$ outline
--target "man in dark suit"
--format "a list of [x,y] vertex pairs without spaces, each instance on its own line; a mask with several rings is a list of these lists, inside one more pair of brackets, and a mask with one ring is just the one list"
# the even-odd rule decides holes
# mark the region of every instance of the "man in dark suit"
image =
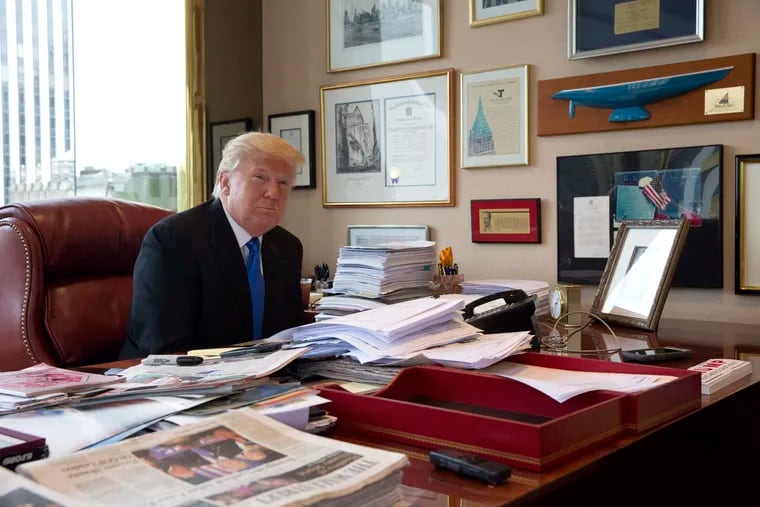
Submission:
[[[128,338],[121,352],[121,358],[141,357],[149,354],[178,353],[192,349],[223,346],[269,336],[281,330],[301,324],[303,311],[300,284],[303,250],[299,239],[279,226],[295,176],[296,169],[305,161],[301,153],[279,137],[261,133],[246,133],[229,141],[223,151],[212,200],[157,222],[146,234],[135,265],[132,307],[127,333]],[[263,273],[263,319],[254,317],[259,292],[253,287],[258,287]],[[261,257],[249,262],[257,246],[250,246],[258,237]],[[254,272],[258,281],[249,281]]]

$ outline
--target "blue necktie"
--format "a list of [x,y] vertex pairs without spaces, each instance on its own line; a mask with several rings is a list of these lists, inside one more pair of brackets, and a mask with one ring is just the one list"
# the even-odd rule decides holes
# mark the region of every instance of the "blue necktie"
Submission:
[[264,304],[265,290],[264,281],[261,269],[261,261],[259,243],[259,239],[256,236],[246,243],[248,250],[247,264],[246,264],[252,304],[253,332],[253,339],[259,339],[263,337],[262,335],[264,312]]

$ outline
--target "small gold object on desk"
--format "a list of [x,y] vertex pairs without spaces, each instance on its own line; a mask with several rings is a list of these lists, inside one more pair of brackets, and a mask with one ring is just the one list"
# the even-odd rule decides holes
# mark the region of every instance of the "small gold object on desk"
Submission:
[[566,314],[579,311],[581,304],[581,285],[573,284],[564,284],[560,283],[553,286],[549,296],[550,310],[550,314],[553,319],[557,320],[561,318],[561,323],[568,327],[577,327],[583,325],[583,314],[578,313]]

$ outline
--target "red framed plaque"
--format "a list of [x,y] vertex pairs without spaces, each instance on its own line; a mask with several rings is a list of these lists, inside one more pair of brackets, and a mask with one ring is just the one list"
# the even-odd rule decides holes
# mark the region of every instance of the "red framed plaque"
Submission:
[[541,243],[541,206],[539,198],[529,198],[525,199],[505,199],[471,200],[471,218],[472,242],[522,243]]

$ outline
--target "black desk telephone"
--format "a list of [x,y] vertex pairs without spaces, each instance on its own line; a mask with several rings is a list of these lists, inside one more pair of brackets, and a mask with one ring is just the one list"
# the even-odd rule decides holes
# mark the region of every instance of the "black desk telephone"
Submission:
[[[535,302],[536,296],[528,296],[523,290],[515,289],[492,294],[467,304],[463,311],[464,321],[479,328],[486,334],[519,331],[530,331],[534,336],[530,344],[534,348],[540,348],[540,339],[535,318]],[[475,310],[480,306],[500,299],[504,301],[502,305],[475,314]]]

